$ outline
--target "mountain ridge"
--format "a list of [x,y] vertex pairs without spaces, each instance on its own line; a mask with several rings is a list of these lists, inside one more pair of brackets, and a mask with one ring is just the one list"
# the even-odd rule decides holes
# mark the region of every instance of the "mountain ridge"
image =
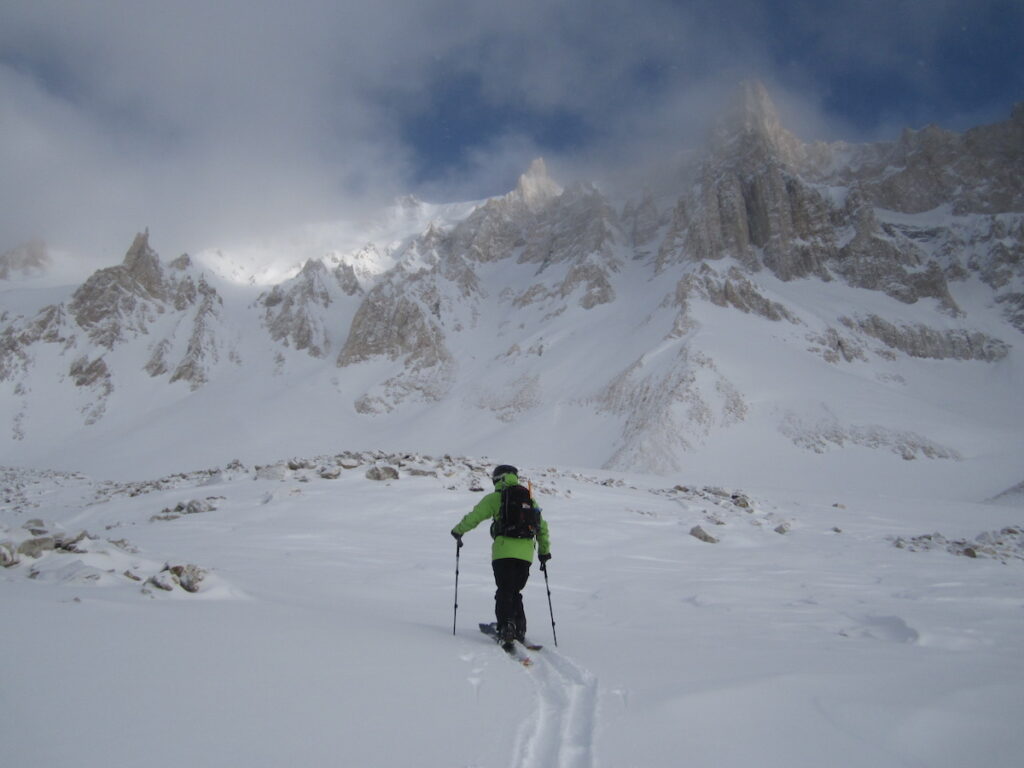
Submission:
[[[183,422],[204,426],[211,459],[230,460],[260,424],[237,430],[248,414],[282,413],[250,447],[284,442],[301,453],[304,438],[326,446],[341,433],[434,451],[512,448],[538,434],[546,447],[528,448],[565,463],[673,473],[740,455],[749,470],[771,455],[790,477],[835,456],[861,452],[963,467],[983,460],[979,444],[996,444],[989,496],[1013,485],[1010,454],[1023,444],[1024,419],[1013,395],[1021,372],[1017,335],[1024,331],[1024,140],[1024,109],[1016,108],[1008,121],[958,134],[927,128],[878,145],[805,144],[785,130],[764,86],[749,84],[717,127],[708,151],[694,163],[694,182],[663,208],[650,195],[617,208],[591,184],[560,186],[537,160],[510,193],[426,222],[421,232],[384,246],[364,245],[386,269],[359,273],[352,256],[324,254],[272,286],[239,286],[185,256],[164,265],[142,232],[119,265],[96,272],[67,300],[31,315],[2,311],[0,383],[8,392],[0,423],[9,425],[0,462],[74,460],[102,439],[155,440],[151,404],[179,410]],[[966,405],[955,404],[965,383],[985,382]],[[893,477],[904,470],[883,460]]]

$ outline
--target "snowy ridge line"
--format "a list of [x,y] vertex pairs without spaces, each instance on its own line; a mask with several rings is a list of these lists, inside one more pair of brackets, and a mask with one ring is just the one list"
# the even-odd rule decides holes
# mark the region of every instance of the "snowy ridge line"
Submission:
[[546,768],[553,765],[562,768],[593,768],[598,698],[598,682],[596,677],[556,651],[547,649],[534,655],[534,665],[528,669],[536,688],[537,703],[529,718],[519,727],[513,752],[512,768]]

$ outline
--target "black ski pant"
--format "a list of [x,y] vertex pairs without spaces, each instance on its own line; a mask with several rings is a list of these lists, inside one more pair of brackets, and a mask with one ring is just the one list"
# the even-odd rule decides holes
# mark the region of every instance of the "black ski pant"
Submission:
[[527,625],[521,592],[528,580],[531,563],[517,558],[504,558],[491,561],[497,588],[495,595],[495,613],[499,630],[505,623],[510,621],[515,625],[517,637],[521,639],[525,637]]

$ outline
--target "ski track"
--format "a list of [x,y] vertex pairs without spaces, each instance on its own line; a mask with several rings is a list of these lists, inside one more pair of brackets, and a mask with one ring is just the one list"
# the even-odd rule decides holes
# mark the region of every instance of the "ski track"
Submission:
[[536,686],[537,703],[531,716],[521,725],[516,738],[511,768],[593,768],[598,696],[596,676],[555,651],[546,649],[530,654],[534,664],[526,670]]

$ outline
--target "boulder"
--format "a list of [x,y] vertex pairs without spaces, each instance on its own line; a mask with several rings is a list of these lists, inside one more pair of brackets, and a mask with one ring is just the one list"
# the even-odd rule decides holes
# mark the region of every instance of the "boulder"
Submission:
[[172,566],[167,564],[162,571],[150,577],[146,582],[147,586],[151,585],[163,591],[172,591],[178,586],[190,593],[198,592],[200,584],[207,574],[205,570],[193,564],[179,565]]
[[183,589],[191,593],[198,592],[200,583],[207,575],[205,570],[193,564],[171,566],[169,570]]
[[18,564],[21,560],[15,543],[8,540],[0,541],[0,567],[8,568]]
[[56,541],[54,537],[50,536],[42,536],[24,540],[18,547],[17,552],[19,554],[34,558],[40,558],[44,552],[56,549]]
[[709,534],[700,526],[694,526],[690,531],[690,535],[704,542],[713,544],[718,542],[719,540]]

